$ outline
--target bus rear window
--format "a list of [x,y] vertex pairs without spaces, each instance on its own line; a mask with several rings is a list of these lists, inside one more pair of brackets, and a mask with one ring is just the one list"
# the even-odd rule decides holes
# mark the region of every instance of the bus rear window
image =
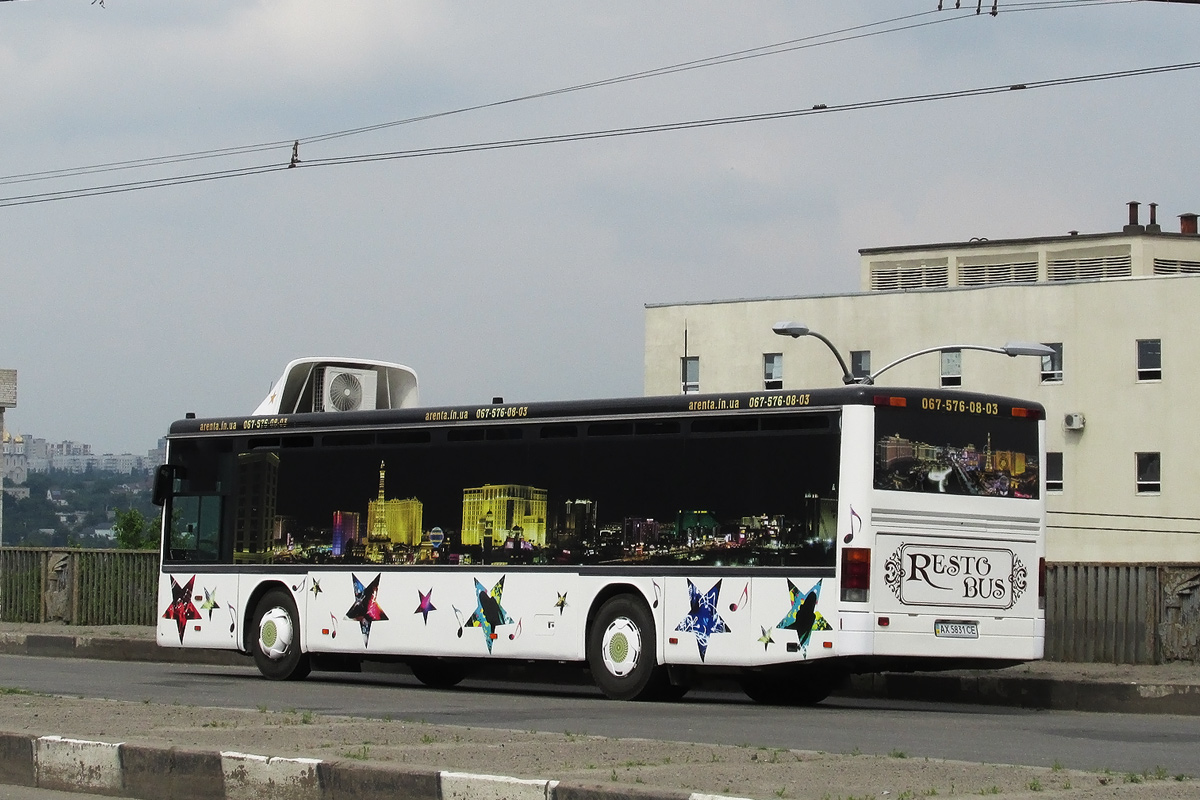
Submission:
[[972,414],[912,408],[876,405],[874,475],[874,488],[885,490],[1031,499],[1039,497],[1038,423],[1036,419],[1000,414]]

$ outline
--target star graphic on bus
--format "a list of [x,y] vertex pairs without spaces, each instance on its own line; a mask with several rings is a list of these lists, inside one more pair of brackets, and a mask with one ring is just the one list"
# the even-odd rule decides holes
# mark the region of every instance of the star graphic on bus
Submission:
[[760,626],[763,634],[756,640],[759,642],[764,644],[764,652],[768,649],[769,644],[775,643],[771,634],[771,630],[765,627]]
[[377,603],[377,597],[380,579],[380,573],[365,587],[356,575],[352,574],[355,598],[354,603],[345,615],[347,619],[355,620],[359,622],[364,641],[364,646],[368,645],[372,623],[376,621],[384,621],[388,619],[386,614]]
[[559,611],[561,617],[563,611],[567,605],[567,592],[562,593],[557,593],[557,599],[555,606]]
[[216,589],[211,591],[206,588],[203,588],[205,599],[201,605],[199,610],[208,612],[208,619],[211,620],[213,610],[221,607],[216,600]]
[[812,632],[819,630],[831,630],[831,626],[816,609],[822,584],[820,580],[807,592],[800,591],[793,582],[788,579],[788,585],[791,607],[786,615],[775,627],[779,629],[794,630],[797,634],[799,644],[806,658],[807,648]]
[[477,606],[471,617],[465,623],[465,627],[478,627],[483,629],[486,643],[490,654],[492,650],[494,640],[498,637],[494,629],[501,625],[514,623],[501,604],[505,577],[501,576],[489,593],[479,581],[475,578],[475,587]]
[[313,578],[312,585],[309,590],[314,594],[314,598],[323,592],[318,579]]
[[676,627],[675,631],[690,632],[695,635],[701,660],[705,659],[710,636],[715,633],[728,633],[732,631],[717,610],[720,590],[722,581],[718,580],[708,592],[701,594],[693,582],[689,578],[688,583],[690,603],[690,612]]
[[200,619],[200,614],[193,603],[191,597],[195,576],[182,586],[171,576],[173,598],[161,618],[172,619],[177,623],[180,643],[182,644],[188,621]]
[[422,613],[425,624],[428,622],[428,614],[432,611],[438,610],[431,602],[432,586],[428,593],[423,593],[418,590],[419,600],[419,605],[413,613]]

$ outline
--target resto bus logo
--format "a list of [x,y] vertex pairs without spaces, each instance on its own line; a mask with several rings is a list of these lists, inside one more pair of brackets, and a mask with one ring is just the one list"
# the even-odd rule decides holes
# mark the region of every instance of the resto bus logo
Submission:
[[884,561],[884,581],[901,603],[908,605],[948,605],[1002,609],[1011,609],[1027,588],[1027,569],[1011,550],[998,548],[976,548],[914,544],[903,544]]

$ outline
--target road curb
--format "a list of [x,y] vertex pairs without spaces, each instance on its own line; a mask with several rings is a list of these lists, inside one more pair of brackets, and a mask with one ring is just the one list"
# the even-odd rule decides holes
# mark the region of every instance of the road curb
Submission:
[[0,732],[0,784],[5,784],[151,800],[167,797],[187,797],[191,800],[372,800],[382,796],[411,800],[746,800],[720,795],[512,777],[300,758],[285,758],[226,751],[210,751],[68,738],[56,735],[38,736]]
[[81,636],[66,634],[46,634],[0,633],[0,654],[63,658],[67,657],[119,661],[182,663],[210,665],[247,665],[247,656],[235,651],[188,648],[160,648],[154,640],[98,636]]
[[841,695],[846,696],[901,700],[949,702],[979,705],[996,705],[1038,709],[1149,714],[1200,715],[1200,685],[1184,684],[1158,684],[1131,682],[1065,681],[1046,678],[979,674],[880,673],[853,677]]

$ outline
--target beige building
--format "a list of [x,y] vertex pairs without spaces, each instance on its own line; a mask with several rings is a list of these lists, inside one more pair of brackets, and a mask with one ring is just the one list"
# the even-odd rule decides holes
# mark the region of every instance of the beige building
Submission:
[[1040,342],[1056,349],[1052,358],[1016,357],[966,350],[929,354],[895,366],[877,380],[881,386],[950,386],[1035,400],[1047,408],[1048,557],[1051,561],[1200,562],[1200,459],[1193,458],[1192,446],[1200,437],[1193,405],[1200,402],[1200,340],[1194,315],[1200,314],[1200,243],[1194,214],[1182,215],[1180,233],[1137,224],[1137,208],[1131,203],[1131,222],[1119,233],[875,248],[860,251],[862,291],[850,294],[646,306],[645,391],[647,395],[786,389],[840,384],[842,372],[830,351],[818,339],[777,336],[771,326],[786,319],[801,322],[832,340],[856,375],[868,374],[913,351],[945,345],[1002,345],[1009,341]]

